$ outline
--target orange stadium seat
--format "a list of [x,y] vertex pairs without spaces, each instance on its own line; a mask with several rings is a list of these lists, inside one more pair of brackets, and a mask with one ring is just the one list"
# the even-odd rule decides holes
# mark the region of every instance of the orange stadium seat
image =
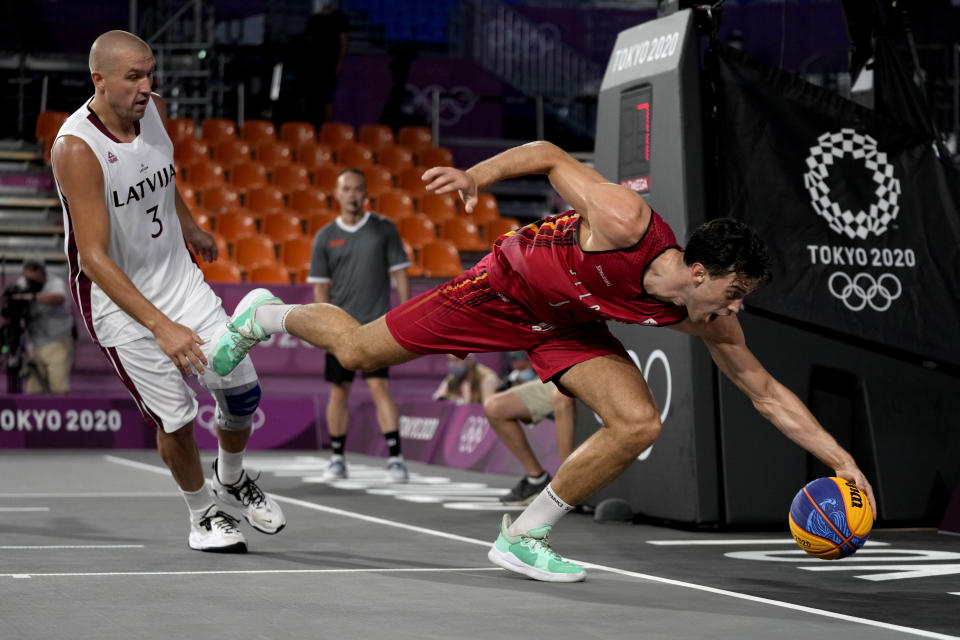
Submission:
[[196,137],[196,128],[192,119],[188,118],[169,118],[167,124],[167,132],[174,144],[182,140]]
[[422,126],[406,126],[400,128],[397,133],[396,139],[398,144],[411,149],[414,153],[418,153],[423,150],[433,146],[433,141],[431,132],[429,128]]
[[253,235],[239,238],[234,242],[233,259],[240,267],[249,270],[261,265],[276,264],[276,256],[273,243],[268,237],[260,235]]
[[457,216],[449,218],[443,222],[441,229],[441,237],[450,241],[454,244],[458,251],[464,251],[476,252],[488,250],[489,246],[480,236],[477,225],[469,219],[461,216]]
[[264,216],[270,213],[285,210],[284,197],[283,191],[271,185],[265,185],[250,190],[246,193],[244,201],[244,206],[259,215]]
[[394,145],[383,148],[377,155],[377,163],[389,169],[394,175],[398,175],[405,170],[414,166],[414,156],[413,151],[408,148],[401,146]]
[[453,157],[451,150],[445,147],[429,147],[416,152],[417,164],[426,168],[437,166],[454,166]]
[[337,164],[352,168],[362,169],[374,163],[374,155],[372,150],[368,147],[359,143],[352,142],[342,144],[336,148],[336,156]]
[[234,243],[243,238],[253,236],[257,234],[256,218],[250,211],[237,209],[218,214],[214,221],[214,225],[217,231],[217,234],[229,243]]
[[428,217],[423,214],[413,214],[401,218],[396,221],[397,228],[403,240],[409,243],[413,248],[418,250],[428,243],[437,239],[434,223]]
[[205,159],[198,159],[189,164],[185,169],[185,180],[196,189],[201,190],[213,186],[225,183],[225,179],[223,167],[218,163],[214,161]]
[[265,186],[269,183],[267,170],[265,166],[259,162],[249,161],[238,164],[231,169],[230,175],[231,183],[243,192]]
[[426,244],[420,249],[421,263],[425,276],[431,278],[450,278],[458,276],[463,273],[463,269],[458,251],[451,241],[440,239]]
[[282,165],[290,164],[293,162],[292,149],[288,143],[280,141],[273,140],[259,143],[254,148],[254,158],[259,162],[263,164],[269,169]]
[[426,192],[420,200],[420,205],[419,209],[438,225],[440,225],[449,218],[456,217],[458,213],[456,199],[452,193],[439,194],[432,192]]
[[204,276],[205,280],[212,282],[226,282],[237,283],[242,281],[241,272],[237,265],[226,258],[222,258],[210,263],[201,263],[200,268]]
[[484,234],[488,243],[492,245],[495,240],[500,236],[510,231],[518,229],[522,226],[518,219],[509,217],[502,217],[489,221],[484,228]]
[[224,140],[237,138],[237,131],[235,123],[231,120],[224,118],[206,118],[201,123],[201,137],[212,146]]
[[307,284],[307,278],[309,275],[310,267],[309,263],[301,266],[296,270],[295,279],[295,284]]
[[328,144],[333,148],[337,148],[341,146],[346,142],[352,142],[356,138],[353,126],[347,123],[337,122],[327,122],[322,124],[318,137],[318,141]]
[[420,266],[412,246],[407,241],[402,240],[404,249],[411,264],[407,269],[407,273],[409,277],[419,277],[423,275],[423,270]]
[[244,162],[249,162],[251,159],[251,148],[248,142],[237,138],[230,138],[219,141],[214,147],[213,159],[228,167]]
[[206,142],[195,138],[186,138],[174,143],[174,159],[176,164],[181,167],[186,166],[198,160],[205,160],[210,158],[209,146]]
[[397,177],[397,186],[407,191],[414,199],[418,201],[422,199],[423,195],[427,193],[426,188],[426,184],[422,179],[422,175],[426,168],[413,166],[403,170]]
[[302,214],[309,214],[317,210],[325,210],[329,208],[329,201],[327,193],[315,187],[309,187],[309,188],[297,190],[290,194],[289,203],[290,208]]
[[328,164],[323,166],[315,167],[311,171],[313,186],[329,194],[335,193],[338,175],[345,169],[341,165]]
[[294,238],[304,236],[303,224],[300,218],[294,214],[284,211],[267,214],[264,218],[261,228],[261,233],[271,239],[275,245],[281,246],[286,241]]
[[476,224],[483,226],[493,219],[501,217],[496,198],[493,194],[484,192],[478,193],[478,202],[473,211],[470,215]]
[[247,281],[253,283],[278,284],[291,284],[291,275],[286,266],[275,263],[261,265],[250,268],[248,272]]
[[298,190],[310,187],[310,175],[308,170],[305,166],[298,164],[276,166],[271,173],[271,183],[285,192],[289,194]]
[[[229,243],[220,233],[213,232],[212,234],[218,250],[218,256],[222,259],[229,259]],[[215,216],[214,218],[214,225],[215,223]]]
[[251,146],[255,147],[266,142],[271,142],[276,140],[276,130],[272,122],[266,120],[254,119],[252,120],[246,120],[241,127],[241,138],[247,141]]
[[331,210],[316,210],[307,216],[307,236],[311,238],[322,228],[337,218],[337,213]]
[[48,110],[40,113],[37,118],[35,125],[35,138],[38,142],[50,139],[56,135],[63,124],[70,114],[66,112]]
[[193,217],[197,224],[201,228],[209,232],[213,232],[213,215],[209,213],[206,209],[202,209],[198,207],[194,207],[191,212]]
[[280,248],[280,258],[282,263],[290,269],[296,270],[303,265],[310,263],[312,255],[314,239],[313,235],[300,235],[284,242]]
[[178,184],[177,188],[183,200],[191,210],[198,204],[197,197],[197,193],[196,189],[184,181],[183,183]]
[[317,142],[314,124],[308,122],[290,121],[285,122],[281,125],[279,139],[290,144],[292,148],[298,148],[302,145],[309,142]]
[[366,181],[366,189],[369,196],[374,199],[379,195],[394,188],[394,184],[392,174],[384,167],[376,165],[370,165],[362,168]]
[[401,189],[393,189],[379,194],[375,200],[374,207],[376,211],[380,214],[395,220],[406,216],[413,215],[415,211],[413,200],[409,193]]
[[377,153],[382,149],[394,143],[394,136],[391,128],[385,125],[377,124],[367,124],[360,127],[358,138],[359,142],[367,146]]
[[328,144],[312,141],[301,145],[296,148],[296,161],[312,169],[334,163],[334,152],[332,147]]
[[234,186],[223,184],[208,187],[199,191],[199,200],[202,207],[214,213],[219,213],[228,210],[239,208],[240,204],[239,192]]

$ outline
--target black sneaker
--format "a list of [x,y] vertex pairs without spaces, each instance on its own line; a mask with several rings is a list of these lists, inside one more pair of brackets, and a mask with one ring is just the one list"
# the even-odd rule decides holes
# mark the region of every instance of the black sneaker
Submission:
[[501,503],[508,506],[524,506],[529,505],[540,492],[545,488],[552,478],[548,472],[546,478],[543,482],[536,484],[530,483],[527,476],[522,477],[520,481],[505,495],[500,498]]

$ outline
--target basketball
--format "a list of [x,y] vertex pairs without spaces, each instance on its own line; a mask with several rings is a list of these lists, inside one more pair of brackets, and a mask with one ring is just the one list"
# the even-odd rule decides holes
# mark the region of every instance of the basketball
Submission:
[[863,546],[869,536],[873,522],[872,508],[866,495],[852,482],[836,477],[821,477],[807,484],[794,496],[789,513],[789,527],[798,546],[810,555],[823,559],[837,559],[850,556]]

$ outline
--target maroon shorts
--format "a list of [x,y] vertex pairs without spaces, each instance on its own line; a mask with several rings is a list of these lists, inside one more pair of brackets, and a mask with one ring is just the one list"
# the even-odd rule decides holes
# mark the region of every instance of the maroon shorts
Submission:
[[484,261],[453,280],[431,289],[386,313],[386,324],[393,337],[404,349],[417,354],[450,353],[462,358],[473,352],[497,352],[521,350],[526,352],[533,367],[542,380],[549,380],[576,364],[599,356],[615,354],[629,359],[624,347],[609,331],[605,322],[590,322],[567,327],[550,327],[534,316],[528,309],[491,289]]

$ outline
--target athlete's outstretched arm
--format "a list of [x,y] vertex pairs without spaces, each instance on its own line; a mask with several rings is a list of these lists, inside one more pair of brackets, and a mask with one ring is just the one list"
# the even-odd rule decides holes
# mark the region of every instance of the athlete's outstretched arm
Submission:
[[449,167],[433,167],[423,174],[427,189],[438,193],[459,192],[467,211],[471,212],[476,205],[478,191],[504,179],[531,174],[546,174],[559,195],[577,211],[587,223],[587,230],[592,238],[589,249],[596,250],[614,249],[633,245],[642,236],[649,220],[649,208],[641,196],[630,189],[611,183],[596,171],[580,162],[552,143],[537,141],[507,150],[464,171]]
[[735,315],[718,317],[708,324],[694,324],[688,320],[671,327],[703,338],[713,360],[724,374],[746,394],[760,414],[774,425],[785,435],[835,471],[837,476],[853,482],[867,493],[875,516],[878,512],[872,488],[850,453],[843,449],[821,425],[801,400],[767,371],[747,347],[741,325]]
[[180,370],[189,375],[191,371],[190,364],[200,373],[207,362],[198,345],[203,342],[195,333],[185,326],[174,323],[141,294],[129,278],[109,256],[110,223],[103,192],[103,175],[99,162],[90,147],[82,140],[74,136],[61,136],[54,145],[51,156],[55,178],[68,207],[83,272],[94,282],[126,313],[152,331],[156,337],[158,344]]

